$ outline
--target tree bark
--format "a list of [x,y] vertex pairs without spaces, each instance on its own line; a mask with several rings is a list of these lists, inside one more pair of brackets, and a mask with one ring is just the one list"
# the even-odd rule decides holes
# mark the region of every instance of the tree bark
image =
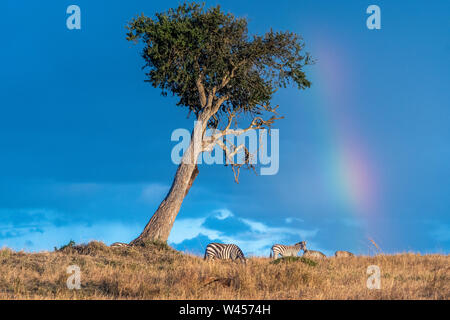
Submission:
[[197,164],[197,160],[198,156],[201,152],[201,141],[196,140],[196,137],[202,137],[207,123],[200,121],[194,128],[189,148],[187,149],[177,170],[170,190],[142,232],[137,238],[130,242],[130,245],[142,245],[149,241],[159,241],[166,242],[169,236],[175,220],[183,201],[199,172]]
[[197,165],[181,163],[178,168],[171,188],[167,195],[158,208],[144,229],[140,236],[131,242],[130,245],[140,245],[148,241],[167,241],[174,222],[182,203],[198,173]]
[[185,195],[185,198],[188,193],[199,172],[198,165],[195,165],[194,171],[192,173],[190,180],[186,189],[185,193],[184,197]]

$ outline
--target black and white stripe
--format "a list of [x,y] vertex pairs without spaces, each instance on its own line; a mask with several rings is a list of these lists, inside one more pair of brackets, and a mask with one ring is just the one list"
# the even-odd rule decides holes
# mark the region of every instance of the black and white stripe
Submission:
[[275,259],[277,258],[279,254],[283,257],[290,256],[297,256],[300,250],[302,250],[306,249],[306,243],[307,242],[304,241],[297,243],[295,245],[287,246],[289,245],[276,244],[272,246],[270,256],[271,258]]
[[206,246],[204,259],[209,260],[217,259],[226,260],[228,259],[235,260],[239,259],[241,262],[246,263],[245,257],[241,249],[237,245],[233,244],[211,243]]

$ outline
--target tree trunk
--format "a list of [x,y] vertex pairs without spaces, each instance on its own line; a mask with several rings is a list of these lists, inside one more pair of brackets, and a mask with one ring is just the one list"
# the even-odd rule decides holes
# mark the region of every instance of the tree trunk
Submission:
[[166,242],[169,236],[175,220],[183,201],[199,172],[197,164],[198,155],[202,152],[198,149],[199,140],[195,138],[201,136],[206,126],[199,122],[194,129],[189,148],[187,149],[177,170],[170,190],[140,235],[129,244],[132,245],[141,245],[148,241],[159,241]]

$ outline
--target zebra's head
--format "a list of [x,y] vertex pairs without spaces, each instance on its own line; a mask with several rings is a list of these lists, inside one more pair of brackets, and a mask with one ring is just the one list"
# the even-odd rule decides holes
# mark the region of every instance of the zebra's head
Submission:
[[297,243],[294,245],[297,246],[301,249],[299,250],[306,250],[306,241],[302,241]]

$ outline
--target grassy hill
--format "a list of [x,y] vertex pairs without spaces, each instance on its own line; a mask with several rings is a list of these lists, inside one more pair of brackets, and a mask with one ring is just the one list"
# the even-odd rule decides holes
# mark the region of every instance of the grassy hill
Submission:
[[[0,249],[0,299],[450,299],[450,257],[446,255],[424,255],[412,254],[380,255],[373,257],[361,256],[349,258],[330,258],[314,261],[303,258],[282,259],[274,262],[266,258],[251,258],[246,266],[230,261],[216,261],[208,263],[198,257],[180,253],[163,244],[152,244],[142,247],[111,248],[99,242],[92,242],[86,245],[69,245],[53,252],[32,253],[16,252],[9,249]],[[369,290],[366,286],[367,277],[366,270],[369,265],[378,265],[381,270],[381,290]],[[81,271],[81,290],[68,290],[66,283],[69,276],[66,272],[68,265],[78,265]]]

